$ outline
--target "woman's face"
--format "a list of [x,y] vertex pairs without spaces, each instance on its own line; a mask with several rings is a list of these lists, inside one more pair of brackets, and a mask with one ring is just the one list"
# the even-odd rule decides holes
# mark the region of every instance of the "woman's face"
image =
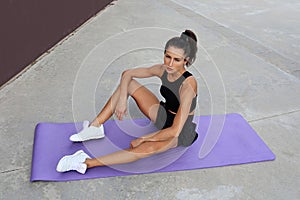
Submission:
[[182,73],[186,70],[185,69],[184,67],[187,62],[185,58],[185,53],[183,49],[178,48],[171,46],[166,49],[164,57],[164,64],[166,67],[166,71],[169,73],[175,73],[177,72]]

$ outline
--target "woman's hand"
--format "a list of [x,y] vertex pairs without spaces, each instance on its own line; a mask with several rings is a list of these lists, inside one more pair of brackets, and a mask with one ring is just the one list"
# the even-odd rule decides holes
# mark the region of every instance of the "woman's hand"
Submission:
[[136,139],[131,141],[130,147],[133,148],[137,147],[138,146],[144,142],[145,142],[144,139],[145,138],[138,138]]
[[115,112],[114,114],[116,115],[117,119],[122,120],[124,115],[127,115],[127,104],[125,100],[125,102],[119,101],[116,106]]

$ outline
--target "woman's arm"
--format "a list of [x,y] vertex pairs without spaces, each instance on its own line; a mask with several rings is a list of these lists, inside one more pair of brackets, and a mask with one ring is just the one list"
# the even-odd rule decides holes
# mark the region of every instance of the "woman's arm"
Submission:
[[125,70],[122,74],[121,79],[120,86],[121,92],[120,96],[120,100],[125,100],[127,99],[128,91],[128,86],[130,81],[134,78],[146,78],[156,76],[161,76],[163,72],[163,68],[162,64],[158,64],[147,68],[137,68]]
[[130,81],[134,78],[145,78],[155,76],[161,76],[163,72],[164,69],[162,64],[158,64],[147,68],[137,68],[126,70],[122,73],[121,79],[119,87],[120,91],[119,98],[116,105],[115,112],[117,113],[117,117],[121,120],[123,115],[126,114],[127,106],[128,87],[130,83]]

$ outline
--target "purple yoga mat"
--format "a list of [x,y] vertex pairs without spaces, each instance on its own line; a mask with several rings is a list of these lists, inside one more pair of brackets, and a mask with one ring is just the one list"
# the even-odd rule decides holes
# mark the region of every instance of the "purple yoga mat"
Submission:
[[[62,173],[56,172],[56,166],[60,158],[66,155],[72,154],[78,150],[82,149],[92,157],[96,157],[117,151],[123,149],[128,148],[131,140],[144,134],[150,133],[157,130],[151,122],[147,119],[122,120],[124,121],[111,120],[107,121],[104,126],[106,137],[102,139],[89,141],[81,143],[73,143],[69,140],[69,136],[75,133],[82,128],[82,123],[40,123],[36,126],[35,133],[32,161],[31,181],[66,181],[108,177],[115,176],[127,176],[127,175],[188,170],[215,167],[265,161],[274,160],[275,156],[242,116],[238,114],[228,114],[224,115],[202,116],[195,116],[194,121],[197,125],[197,132],[199,136],[193,145],[187,148],[179,147],[170,150],[132,163],[101,167],[97,167],[90,169],[83,175],[73,171]],[[200,159],[201,149],[204,143],[208,143],[215,144],[214,148],[203,158]],[[221,131],[220,136],[217,141],[213,136],[210,142],[210,135],[216,135],[216,131]]]

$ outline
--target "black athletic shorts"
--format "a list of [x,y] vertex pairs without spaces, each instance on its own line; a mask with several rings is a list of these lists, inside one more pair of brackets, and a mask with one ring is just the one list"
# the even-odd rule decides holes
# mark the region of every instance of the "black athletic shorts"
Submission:
[[[193,116],[188,116],[188,117],[180,134],[178,138],[178,146],[185,146],[185,147],[189,146],[195,142],[198,137],[198,135],[196,131],[195,132],[196,126],[196,125],[193,121]],[[166,110],[164,102],[160,102],[160,107],[159,107],[156,119],[155,125],[159,130],[167,128],[172,126],[175,116],[176,115]]]

